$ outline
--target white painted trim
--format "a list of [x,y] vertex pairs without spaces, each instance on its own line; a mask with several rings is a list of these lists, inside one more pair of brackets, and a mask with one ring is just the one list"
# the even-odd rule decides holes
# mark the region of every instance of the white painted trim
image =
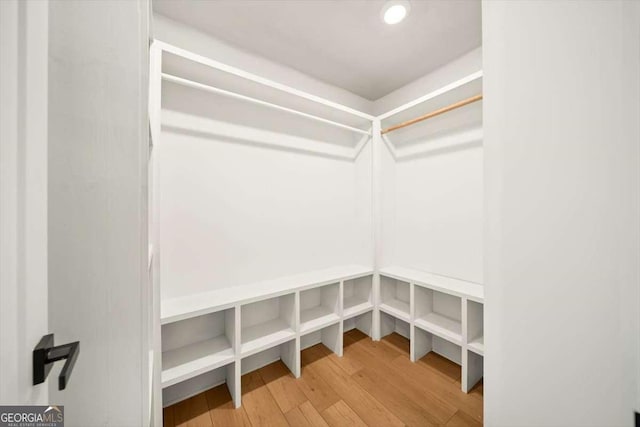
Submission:
[[303,91],[248,72],[194,53],[159,40],[155,40],[155,43],[164,51],[218,70],[273,88],[326,106],[369,120],[373,120],[373,116],[343,105]]
[[153,250],[151,267],[152,287],[152,299],[151,303],[152,317],[153,361],[152,396],[152,420],[155,425],[161,424],[163,400],[161,373],[162,363],[160,318],[161,314],[160,297],[160,285],[161,281],[160,272],[160,246],[159,203],[161,195],[159,189],[159,164],[153,160],[157,159],[158,151],[162,149],[160,144],[161,134],[161,120],[162,116],[161,105],[161,77],[162,51],[155,42],[151,43],[149,54],[150,67],[149,82],[149,112],[150,134],[152,143],[150,149],[150,161],[148,167],[152,169],[150,188],[150,200],[149,213],[152,223],[149,238]]
[[49,2],[0,1],[0,237],[0,366],[0,400],[3,404],[40,405],[48,403],[49,385],[55,382],[54,374],[50,375],[48,381],[34,386],[32,382],[31,361],[33,348],[42,336],[50,332],[48,324],[48,52],[48,28]]

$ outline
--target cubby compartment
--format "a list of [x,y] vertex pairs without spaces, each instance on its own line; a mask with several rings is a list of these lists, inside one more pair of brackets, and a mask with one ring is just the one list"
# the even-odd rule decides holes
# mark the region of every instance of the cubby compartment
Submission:
[[373,309],[372,287],[372,275],[343,281],[343,318],[346,319],[362,314]]
[[388,314],[384,312],[380,312],[380,337],[382,338],[394,332],[410,340],[411,333],[410,332],[410,323],[403,320],[395,316]]
[[328,325],[339,322],[339,295],[340,287],[339,283],[335,283],[328,285],[308,289],[300,292],[300,333],[303,334],[316,331]]
[[241,355],[245,357],[282,343],[289,340],[295,336],[295,294],[293,293],[248,304],[241,306]]
[[292,338],[288,340],[254,353],[241,359],[241,374],[243,375],[261,368],[278,360],[282,361],[297,378],[299,375],[299,352],[296,346],[296,339]]
[[162,389],[162,405],[166,407],[224,383],[226,384],[233,399],[236,407],[240,407],[240,396],[239,389],[240,385],[237,381],[240,375],[235,373],[236,363],[232,362],[225,365],[177,383]]
[[478,355],[483,356],[484,352],[483,321],[483,304],[471,300],[467,300],[467,329],[468,343],[467,345],[468,349],[474,352]]
[[306,334],[300,336],[300,344],[301,350],[303,350],[317,344],[321,343],[339,356],[342,356],[342,337],[340,323],[336,323]]
[[367,311],[367,312],[357,315],[351,317],[343,320],[343,332],[349,331],[353,329],[357,329],[369,336],[372,337],[373,321],[373,311]]
[[428,353],[432,351],[459,365],[462,365],[462,347],[459,345],[442,338],[419,327],[414,327],[414,330],[412,346],[412,360],[416,361],[422,358]]
[[163,388],[170,386],[232,362],[234,358],[235,328],[235,308],[229,309],[166,324],[162,326],[162,370],[161,379]]
[[407,282],[384,276],[380,276],[380,310],[406,322],[410,322],[410,284]]
[[455,296],[416,285],[414,289],[415,305],[415,316],[414,325],[435,335],[459,346],[462,344],[461,310],[462,306],[460,297]]

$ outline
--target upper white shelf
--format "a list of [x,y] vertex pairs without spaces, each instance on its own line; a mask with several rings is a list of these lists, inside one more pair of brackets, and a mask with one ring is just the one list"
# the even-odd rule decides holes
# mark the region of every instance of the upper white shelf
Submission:
[[[394,116],[396,120],[405,120],[407,117],[402,117],[402,113],[418,108],[426,108],[427,111],[447,105],[465,98],[482,92],[483,71],[479,70],[462,78],[430,92],[378,116],[377,119],[384,120]],[[415,110],[410,115],[416,115]]]
[[480,284],[438,275],[408,268],[396,266],[391,266],[380,269],[380,274],[396,279],[413,283],[424,287],[460,297],[465,297],[473,301],[484,302],[484,287]]
[[161,302],[161,325],[225,309],[241,303],[245,304],[272,297],[308,288],[336,282],[342,280],[347,280],[372,274],[373,270],[369,267],[357,265],[348,265],[296,275],[239,286],[229,287],[213,291],[165,300]]

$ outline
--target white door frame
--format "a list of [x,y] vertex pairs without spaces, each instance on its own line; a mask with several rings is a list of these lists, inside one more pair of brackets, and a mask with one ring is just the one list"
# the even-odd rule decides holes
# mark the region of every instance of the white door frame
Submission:
[[0,404],[45,404],[48,397],[47,384],[32,386],[32,350],[42,336],[48,332],[47,245],[47,158],[48,2],[28,2],[16,0],[2,0],[0,4],[0,252],[0,386]]

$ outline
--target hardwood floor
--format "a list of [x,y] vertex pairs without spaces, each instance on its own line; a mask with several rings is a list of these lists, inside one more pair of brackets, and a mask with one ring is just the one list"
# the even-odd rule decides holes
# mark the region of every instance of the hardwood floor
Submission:
[[302,377],[296,380],[282,362],[278,361],[242,377],[242,408],[234,409],[228,390],[224,384],[164,409],[164,427],[259,426],[313,426],[317,427],[340,426],[482,426],[483,391],[481,382],[467,395],[460,390],[461,370],[459,366],[433,353],[428,354],[415,364],[409,361],[409,341],[395,333],[376,343],[358,330],[351,330],[344,335],[344,355],[341,359],[320,344],[302,351]]

